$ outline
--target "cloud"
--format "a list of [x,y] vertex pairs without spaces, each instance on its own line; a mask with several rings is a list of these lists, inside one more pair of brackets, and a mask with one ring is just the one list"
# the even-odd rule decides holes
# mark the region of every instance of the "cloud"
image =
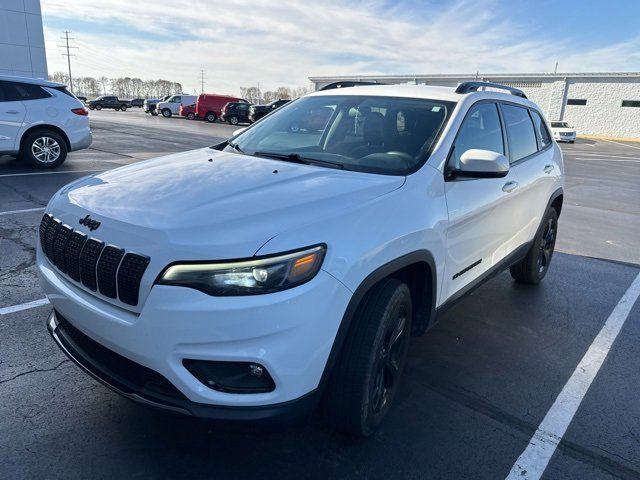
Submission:
[[640,66],[640,38],[587,51],[569,42],[531,34],[520,24],[503,16],[505,9],[499,0],[484,2],[462,0],[435,4],[435,0],[406,4],[401,2],[363,1],[345,3],[336,1],[196,0],[171,0],[158,4],[157,0],[90,0],[79,2],[67,0],[42,0],[50,72],[65,69],[65,60],[56,48],[61,29],[73,30],[79,50],[73,59],[77,75],[138,76],[144,78],[164,78],[181,82],[187,92],[199,88],[199,70],[204,69],[207,74],[206,90],[237,94],[239,87],[259,83],[264,88],[274,88],[280,85],[307,85],[309,75],[358,74],[392,74],[472,72],[530,72],[551,71],[558,58],[564,71],[627,69]]

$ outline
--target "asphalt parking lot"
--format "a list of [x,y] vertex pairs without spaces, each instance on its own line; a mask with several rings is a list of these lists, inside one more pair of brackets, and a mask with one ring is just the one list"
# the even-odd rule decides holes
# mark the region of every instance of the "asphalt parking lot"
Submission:
[[[507,476],[608,319],[640,271],[640,144],[584,140],[564,147],[567,180],[554,261],[544,282],[538,287],[516,285],[507,272],[499,275],[452,308],[426,335],[413,339],[408,364],[395,405],[380,431],[368,440],[350,439],[327,429],[316,416],[294,425],[272,426],[225,424],[163,414],[135,405],[95,382],[73,365],[52,342],[44,325],[49,309],[39,288],[34,265],[35,232],[48,198],[61,186],[81,176],[165,154],[211,145],[231,135],[233,126],[147,116],[136,109],[125,112],[90,112],[95,141],[90,150],[73,153],[57,171],[36,171],[8,157],[0,157],[0,478],[256,478],[456,478],[503,478]],[[640,301],[634,305],[550,461],[544,479],[640,478]]]

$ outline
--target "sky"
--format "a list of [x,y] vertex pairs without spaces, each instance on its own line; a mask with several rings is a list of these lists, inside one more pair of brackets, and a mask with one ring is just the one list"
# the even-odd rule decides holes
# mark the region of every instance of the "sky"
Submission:
[[74,76],[160,78],[181,82],[186,93],[200,92],[200,71],[205,70],[205,91],[238,95],[240,86],[258,85],[264,90],[309,85],[308,76],[388,74],[553,72],[557,60],[559,72],[640,71],[640,0],[429,0],[365,1],[299,0],[41,0],[49,72],[67,71],[60,38],[65,30],[72,31],[73,42],[72,72]]

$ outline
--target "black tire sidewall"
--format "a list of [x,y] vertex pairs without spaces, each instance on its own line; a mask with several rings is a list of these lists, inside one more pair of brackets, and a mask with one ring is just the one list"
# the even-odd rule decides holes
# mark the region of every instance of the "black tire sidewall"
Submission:
[[166,118],[170,118],[172,116],[172,112],[168,109],[166,108],[162,110],[162,116]]
[[217,117],[215,114],[209,113],[206,117],[207,122],[211,123],[215,123],[216,119],[217,121]]
[[[238,125],[239,121],[237,116],[231,116],[229,119],[229,124],[234,125]],[[234,121],[235,118],[235,123]]]

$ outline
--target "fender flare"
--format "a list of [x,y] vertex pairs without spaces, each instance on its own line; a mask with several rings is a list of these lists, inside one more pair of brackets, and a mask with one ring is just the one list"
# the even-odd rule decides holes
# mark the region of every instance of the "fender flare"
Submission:
[[361,302],[371,288],[381,280],[406,267],[418,263],[426,263],[431,271],[431,305],[429,316],[426,320],[427,325],[432,323],[436,316],[437,282],[437,274],[435,261],[430,251],[426,250],[419,250],[401,256],[379,267],[367,276],[359,285],[354,292],[342,318],[337,332],[318,387],[318,391],[322,394],[328,383],[332,372],[342,351],[344,344],[351,327],[353,319]]

